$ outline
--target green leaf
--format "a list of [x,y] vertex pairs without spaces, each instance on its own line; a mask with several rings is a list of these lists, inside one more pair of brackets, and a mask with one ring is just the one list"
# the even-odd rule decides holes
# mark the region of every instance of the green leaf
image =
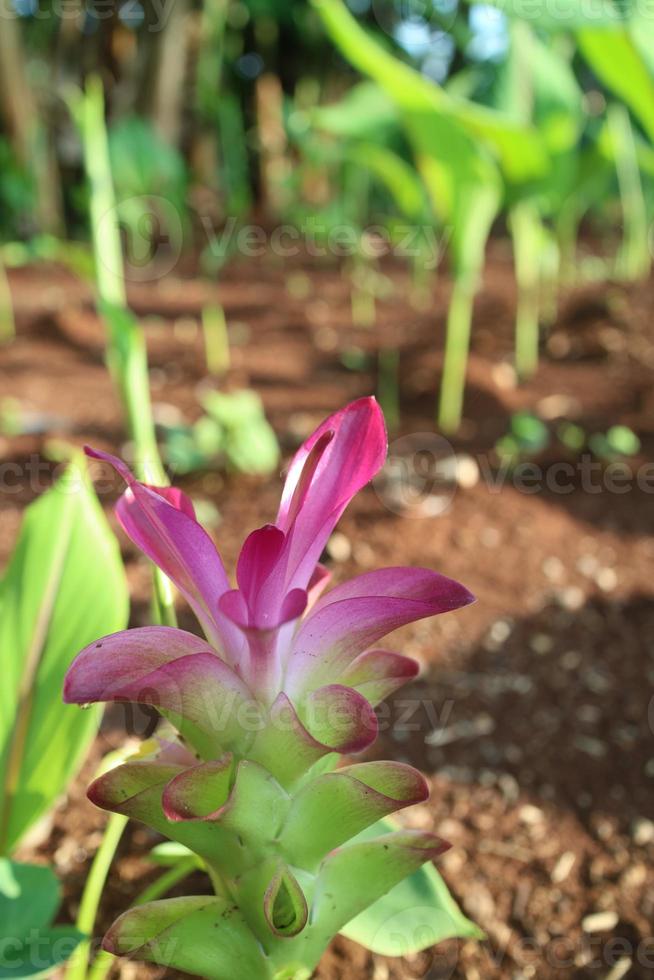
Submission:
[[312,124],[318,129],[340,138],[370,141],[374,140],[378,147],[386,132],[397,129],[399,122],[398,112],[394,103],[379,85],[369,81],[355,84],[338,103],[319,107],[313,110],[310,117]]
[[165,841],[152,848],[148,856],[153,863],[166,867],[174,867],[181,863],[184,863],[191,858],[196,859],[200,868],[203,863],[189,848],[175,841]]
[[3,680],[0,691],[0,853],[9,853],[28,828],[55,802],[81,763],[100,721],[98,708],[85,712],[62,703],[61,692],[65,674],[76,652],[99,637],[125,627],[128,613],[128,592],[118,547],[86,476],[79,466],[71,463],[61,480],[27,509],[15,551],[7,569],[0,591],[0,666]]
[[[434,865],[428,862],[394,887],[340,930],[342,934],[380,955],[395,956],[410,955],[449,938],[484,938],[483,932],[462,914]],[[393,821],[384,819],[357,836],[356,841],[370,840],[382,833],[398,829]]]
[[[557,31],[568,30],[588,25],[605,26],[619,23],[621,18],[618,9],[608,0],[597,2],[593,0],[559,0],[556,5],[541,3],[536,9],[532,0],[487,0],[492,5],[510,17],[532,22],[536,19],[540,28],[547,31]],[[478,0],[465,0],[471,5]]]
[[610,448],[615,454],[626,456],[636,455],[641,450],[641,443],[639,438],[629,427],[622,425],[614,425],[606,432],[606,438]]
[[60,900],[58,879],[49,867],[17,863],[0,858],[0,980],[45,976],[56,966],[68,959],[83,937],[78,930],[68,927],[52,927],[51,923],[57,912]]
[[[403,113],[421,114],[437,112],[458,124],[474,140],[485,145],[489,152],[496,157],[507,180],[519,182],[540,176],[546,172],[548,163],[542,139],[534,128],[481,105],[455,97],[381,47],[359,24],[340,0],[313,0],[314,6],[320,15],[330,37],[353,66],[379,84],[393,100]],[[447,143],[441,143],[441,151],[447,153]]]
[[2,857],[0,861],[0,938],[26,936],[31,929],[37,929],[50,925],[59,906],[59,883],[55,874],[49,867],[17,863]]
[[641,123],[650,138],[654,142],[654,78],[625,26],[618,26],[614,28],[601,28],[587,27],[577,32],[577,41],[582,54],[601,82],[615,95],[628,106]]
[[398,154],[386,147],[369,142],[365,142],[345,150],[345,158],[370,171],[389,192],[399,210],[408,218],[417,219],[425,213],[426,200],[422,184],[414,168]]
[[54,969],[68,960],[84,937],[79,931],[71,927],[53,927],[32,933],[23,943],[12,943],[4,949],[0,965],[0,980],[36,980],[36,978],[50,976]]

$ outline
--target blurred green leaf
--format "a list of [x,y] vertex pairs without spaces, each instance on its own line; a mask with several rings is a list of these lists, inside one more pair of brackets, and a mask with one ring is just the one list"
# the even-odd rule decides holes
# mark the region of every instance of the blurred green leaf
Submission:
[[125,627],[128,613],[128,591],[118,547],[82,467],[72,463],[55,485],[27,508],[16,547],[0,587],[0,663],[3,681],[0,690],[0,853],[9,853],[28,828],[54,803],[78,768],[95,733],[100,715],[97,707],[85,712],[61,702],[64,675],[77,651],[99,637]]
[[654,143],[654,78],[625,26],[617,26],[613,28],[587,27],[578,31],[576,35],[580,51],[600,81],[629,108],[639,120],[649,137]]
[[53,871],[48,867],[17,863],[0,858],[0,943],[2,950],[0,969],[0,980],[18,980],[49,975],[54,968],[68,959],[84,936],[73,927],[51,926],[59,907],[60,900],[59,883]]

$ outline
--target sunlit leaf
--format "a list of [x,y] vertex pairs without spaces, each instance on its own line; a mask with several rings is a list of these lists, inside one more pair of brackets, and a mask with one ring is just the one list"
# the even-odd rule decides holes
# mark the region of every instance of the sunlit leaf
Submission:
[[85,475],[77,465],[71,465],[59,482],[27,509],[18,542],[1,586],[0,659],[3,680],[0,691],[0,851],[8,854],[22,835],[61,794],[84,757],[99,721],[98,708],[86,712],[62,704],[61,695],[64,675],[78,649],[103,635],[125,627],[128,609],[128,593],[118,547]]

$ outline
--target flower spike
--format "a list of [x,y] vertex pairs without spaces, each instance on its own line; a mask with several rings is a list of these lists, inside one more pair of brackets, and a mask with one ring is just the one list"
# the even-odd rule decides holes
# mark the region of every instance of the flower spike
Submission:
[[387,832],[387,816],[428,798],[428,786],[419,772],[403,763],[374,761],[340,764],[340,756],[360,754],[373,744],[379,728],[374,706],[419,673],[415,660],[376,646],[386,634],[404,625],[465,606],[474,599],[463,586],[427,568],[390,568],[369,572],[328,591],[330,574],[318,560],[347,503],[383,466],[387,443],[383,416],[374,399],[364,397],[326,419],[298,451],[290,465],[276,522],[250,532],[241,549],[233,588],[214,544],[196,519],[192,503],[181,491],[139,483],[120,459],[89,448],[88,454],[113,466],[128,486],[116,507],[120,524],[136,546],[172,580],[196,614],[206,637],[159,625],[108,635],[80,652],[68,672],[63,698],[70,703],[133,701],[156,706],[179,736],[103,775],[89,788],[89,799],[100,807],[129,816],[191,849],[206,863],[217,895],[175,898],[137,907],[121,916],[105,936],[105,949],[219,980],[241,975],[263,980],[310,975],[329,940],[374,902],[449,846],[433,834],[420,831]]

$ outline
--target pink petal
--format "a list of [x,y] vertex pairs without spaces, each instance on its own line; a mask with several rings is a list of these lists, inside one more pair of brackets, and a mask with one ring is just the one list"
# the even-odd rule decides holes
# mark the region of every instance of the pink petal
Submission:
[[285,689],[292,695],[298,695],[304,690],[316,688],[341,675],[354,658],[391,631],[417,620],[459,608],[475,600],[462,585],[431,570],[407,567],[385,569],[364,574],[336,588],[319,601],[298,632],[286,674]]
[[207,641],[186,631],[164,626],[150,626],[121,631],[98,640],[83,649],[74,660],[67,673],[64,686],[64,699],[66,703],[83,704],[113,700],[115,692],[131,684],[138,684],[142,677],[163,665],[192,654],[211,651]]
[[211,651],[201,649],[207,642],[182,631],[164,627],[149,627],[138,630],[128,630],[97,642],[80,653],[69,670],[65,683],[64,698],[68,703],[129,702],[153,705],[165,712],[166,716],[201,756],[213,758],[232,747],[243,748],[253,738],[257,726],[251,727],[253,712],[259,709],[250,691],[233,670]]
[[112,455],[86,447],[87,455],[109,462],[129,485],[116,507],[116,514],[125,532],[137,547],[169,577],[194,610],[208,638],[235,663],[241,639],[230,622],[218,613],[218,598],[231,587],[221,559],[209,536],[193,516],[192,506],[180,491],[169,488],[152,488],[136,480],[123,462]]
[[287,572],[286,587],[306,588],[329,535],[352,497],[373,477],[383,464],[387,448],[387,437],[382,413],[374,398],[364,398],[350,404],[324,421],[297,452],[290,466],[276,523],[286,535],[285,559]]

